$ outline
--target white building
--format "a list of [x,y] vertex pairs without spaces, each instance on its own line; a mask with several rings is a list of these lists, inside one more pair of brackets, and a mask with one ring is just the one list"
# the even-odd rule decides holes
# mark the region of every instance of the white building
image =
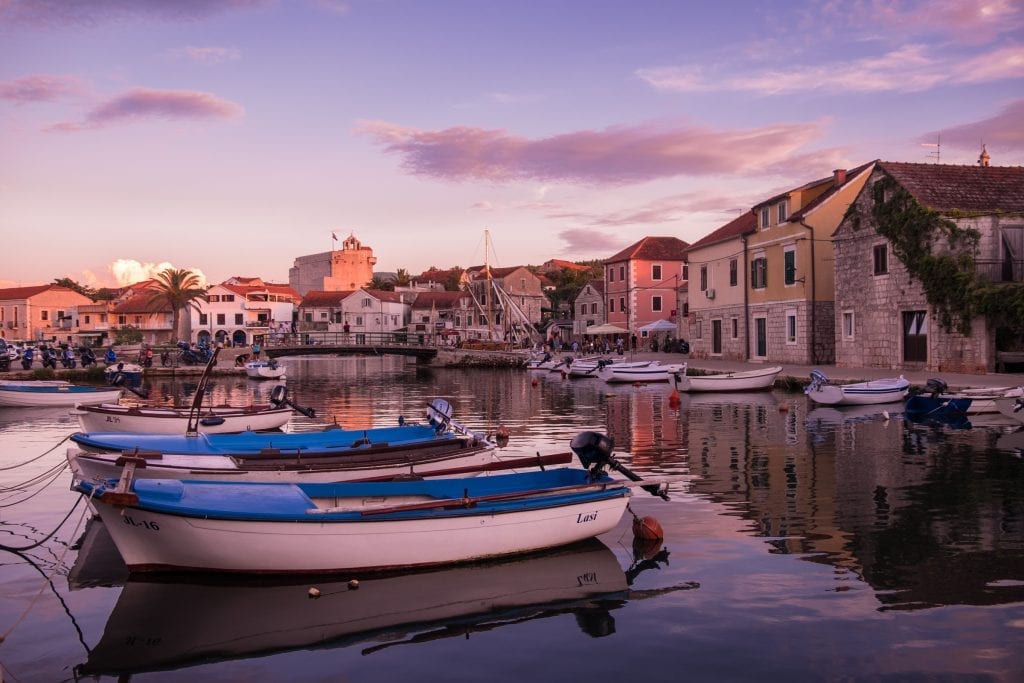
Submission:
[[223,283],[211,286],[208,291],[208,301],[196,300],[196,308],[189,308],[192,341],[209,343],[213,341],[239,346],[249,345],[257,341],[264,343],[269,333],[290,332],[296,308],[301,298],[297,291],[286,285],[265,283],[257,278],[231,278]]

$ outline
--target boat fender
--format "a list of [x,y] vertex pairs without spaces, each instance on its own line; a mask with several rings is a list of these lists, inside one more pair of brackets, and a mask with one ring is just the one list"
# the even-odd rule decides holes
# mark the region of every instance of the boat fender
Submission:
[[308,594],[309,598],[314,599],[321,597],[321,591],[316,587],[310,587],[308,590]]
[[359,587],[359,582],[357,579],[353,579],[348,582],[347,586],[349,590],[357,590]]
[[657,540],[662,540],[664,537],[664,532],[659,522],[654,517],[648,516],[643,517],[634,517],[632,525],[633,534],[635,538],[648,541]]
[[680,406],[680,397],[679,392],[675,389],[673,389],[669,396],[669,404],[671,408],[676,409]]
[[223,417],[215,416],[211,416],[200,419],[200,425],[208,427],[214,426],[218,426],[224,424],[225,420]]

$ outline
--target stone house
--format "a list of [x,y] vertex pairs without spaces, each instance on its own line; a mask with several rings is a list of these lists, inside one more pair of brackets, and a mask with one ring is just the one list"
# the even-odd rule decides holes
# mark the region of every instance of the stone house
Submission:
[[415,294],[362,288],[349,292],[332,292],[314,291],[307,293],[299,307],[299,318],[297,324],[297,332],[304,333],[318,332],[341,333],[347,332],[357,336],[352,339],[357,343],[363,343],[367,339],[358,335],[385,333],[403,331],[410,320],[411,304]]
[[[1024,350],[1019,329],[997,327],[1001,308],[1013,310],[1011,302],[1024,283],[1024,167],[992,167],[984,150],[978,166],[877,162],[862,190],[835,231],[836,313],[836,365],[843,367],[868,367],[974,373],[996,370],[1001,353]],[[920,269],[921,256],[958,258],[944,262],[930,294],[925,284],[929,272]],[[985,291],[993,318],[975,314],[983,302],[968,298]],[[967,318],[955,316],[943,325],[944,310],[952,308],[968,312]],[[911,239],[919,234],[928,241]]]
[[687,280],[686,251],[690,244],[675,237],[647,236],[604,261],[604,286],[607,303],[606,322],[626,329],[642,338],[647,336],[646,332],[637,332],[641,326],[660,320],[670,320],[678,323],[678,309],[674,308],[678,298],[678,290]]
[[746,302],[747,282],[746,241],[756,231],[757,219],[753,211],[747,211],[691,245],[687,251],[688,264],[694,279],[691,288],[693,296],[689,298],[688,315],[690,354],[692,358],[717,358],[735,360],[748,359],[749,333]]
[[409,333],[421,335],[435,343],[455,345],[463,339],[469,338],[475,311],[472,298],[466,291],[425,291],[416,293],[416,297],[411,306]]
[[377,261],[371,248],[363,246],[353,233],[342,242],[342,249],[297,257],[289,271],[289,286],[303,296],[312,291],[350,291],[369,285],[373,278],[373,267]]
[[589,327],[605,324],[605,295],[603,279],[597,279],[589,282],[582,288],[572,304],[574,314],[573,319],[573,336],[579,339],[586,334]]
[[773,197],[754,206],[753,211],[757,223],[755,231],[746,238],[747,288],[748,359],[757,362],[808,364],[832,364],[835,357],[835,292],[832,236],[848,207],[867,180],[872,163],[851,170],[839,169],[832,176],[811,182]]

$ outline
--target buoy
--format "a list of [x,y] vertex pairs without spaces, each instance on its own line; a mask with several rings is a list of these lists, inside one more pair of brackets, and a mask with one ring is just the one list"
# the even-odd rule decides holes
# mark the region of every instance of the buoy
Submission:
[[664,538],[664,534],[661,525],[654,517],[647,516],[641,518],[635,516],[632,526],[634,537],[646,540],[659,540]]
[[507,427],[503,425],[499,425],[496,430],[495,435],[497,439],[501,439],[508,440],[510,436],[510,431]]
[[883,419],[887,421],[891,418],[887,410],[883,410],[882,413]]
[[314,587],[310,587],[308,591],[308,597],[313,599],[320,598],[321,592],[318,588]]
[[355,579],[353,579],[348,582],[348,589],[351,590],[357,590],[359,587],[359,581]]
[[780,404],[779,407],[779,412],[783,413],[788,412],[789,409],[788,405],[784,404]]
[[680,403],[680,398],[679,394],[677,390],[673,389],[669,396],[669,405],[674,408],[678,407]]
[[539,383],[537,378],[533,378],[531,383],[532,385],[533,386],[537,386]]

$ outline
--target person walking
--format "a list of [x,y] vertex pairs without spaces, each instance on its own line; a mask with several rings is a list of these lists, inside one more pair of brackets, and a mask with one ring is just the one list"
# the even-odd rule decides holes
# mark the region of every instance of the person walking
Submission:
[[254,341],[251,348],[253,360],[258,361],[260,358],[261,350],[261,346],[258,341]]

